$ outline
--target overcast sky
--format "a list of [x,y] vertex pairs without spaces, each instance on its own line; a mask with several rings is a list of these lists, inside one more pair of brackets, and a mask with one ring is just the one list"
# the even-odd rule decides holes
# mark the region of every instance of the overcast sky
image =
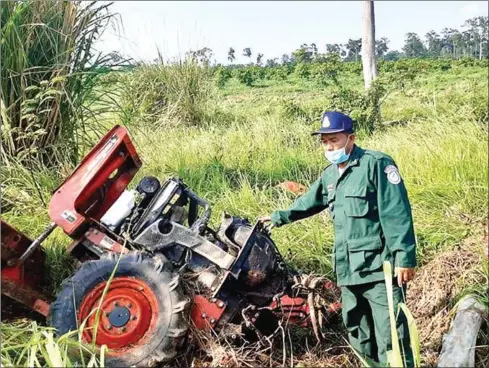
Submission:
[[[112,11],[119,14],[124,28],[119,35],[115,30],[108,29],[98,44],[98,49],[105,51],[117,50],[137,60],[152,60],[157,57],[157,46],[163,53],[165,58],[172,58],[191,49],[195,50],[204,47],[211,48],[218,63],[227,63],[227,52],[230,46],[236,50],[236,63],[249,61],[241,54],[244,47],[251,47],[252,59],[256,60],[257,53],[264,53],[264,59],[279,57],[296,49],[303,43],[316,43],[320,52],[325,52],[326,43],[346,43],[348,38],[361,38],[361,3],[357,1],[251,1],[116,1],[112,6]],[[390,41],[389,48],[401,50],[406,32],[415,32],[422,36],[432,29],[438,32],[446,27],[460,28],[465,20],[473,16],[488,15],[488,1],[375,1],[376,38],[387,37]]]

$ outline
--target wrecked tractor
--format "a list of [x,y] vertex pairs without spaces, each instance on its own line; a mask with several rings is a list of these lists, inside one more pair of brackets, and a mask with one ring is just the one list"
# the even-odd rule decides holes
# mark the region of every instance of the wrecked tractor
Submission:
[[[212,329],[223,334],[228,330],[248,335],[270,335],[281,323],[291,323],[313,329],[319,339],[324,325],[339,309],[337,286],[325,278],[302,275],[285,262],[268,232],[260,223],[252,224],[246,219],[225,214],[217,230],[210,228],[211,206],[176,177],[163,182],[152,176],[143,177],[130,191],[128,187],[142,163],[124,127],[114,126],[89,153],[74,171],[54,192],[49,205],[50,226],[33,242],[2,221],[2,293],[45,315],[49,325],[55,327],[59,335],[75,330],[84,323],[82,340],[108,346],[105,363],[112,366],[148,366],[172,361],[193,329]],[[43,251],[39,246],[57,226],[72,239],[68,250],[78,263],[77,271],[63,282],[60,292],[54,297],[43,294],[29,275],[42,271]]]

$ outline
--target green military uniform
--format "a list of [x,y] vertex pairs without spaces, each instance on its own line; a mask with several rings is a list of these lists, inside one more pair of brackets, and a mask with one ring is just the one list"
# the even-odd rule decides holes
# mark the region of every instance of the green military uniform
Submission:
[[[387,155],[380,152],[364,150],[355,145],[344,172],[340,175],[337,164],[328,166],[306,194],[297,199],[289,209],[272,213],[271,219],[273,224],[278,227],[311,216],[327,208],[333,221],[335,236],[333,258],[333,265],[337,278],[337,283],[342,289],[342,310],[344,322],[349,332],[350,343],[360,352],[381,363],[386,364],[386,351],[391,350],[391,338],[383,262],[387,260],[394,266],[409,268],[416,267],[416,257],[415,240],[411,210],[406,189],[393,159]],[[401,312],[398,319],[398,332],[405,351],[408,364],[412,366],[412,355],[409,342],[409,334],[405,317]],[[394,279],[394,307],[403,300],[405,288],[400,289]]]

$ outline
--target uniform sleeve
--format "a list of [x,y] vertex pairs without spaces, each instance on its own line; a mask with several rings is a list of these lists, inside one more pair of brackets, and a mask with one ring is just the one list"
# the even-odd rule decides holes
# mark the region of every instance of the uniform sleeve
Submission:
[[390,251],[394,256],[395,262],[395,266],[409,268],[416,267],[416,246],[412,214],[407,192],[406,188],[395,163],[391,158],[383,158],[377,161],[377,192],[379,215],[381,224],[386,241],[386,245]]
[[327,201],[324,196],[323,191],[323,187],[321,177],[314,182],[307,193],[300,197],[286,210],[279,210],[272,213],[271,218],[272,223],[277,227],[294,222],[298,220],[303,219],[316,214],[327,208]]

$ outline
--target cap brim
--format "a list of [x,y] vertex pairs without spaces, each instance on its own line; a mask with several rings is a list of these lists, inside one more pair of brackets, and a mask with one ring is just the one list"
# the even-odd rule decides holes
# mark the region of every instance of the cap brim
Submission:
[[340,132],[344,132],[347,130],[343,129],[333,129],[321,128],[321,129],[315,132],[311,133],[311,135],[327,134],[331,134]]

